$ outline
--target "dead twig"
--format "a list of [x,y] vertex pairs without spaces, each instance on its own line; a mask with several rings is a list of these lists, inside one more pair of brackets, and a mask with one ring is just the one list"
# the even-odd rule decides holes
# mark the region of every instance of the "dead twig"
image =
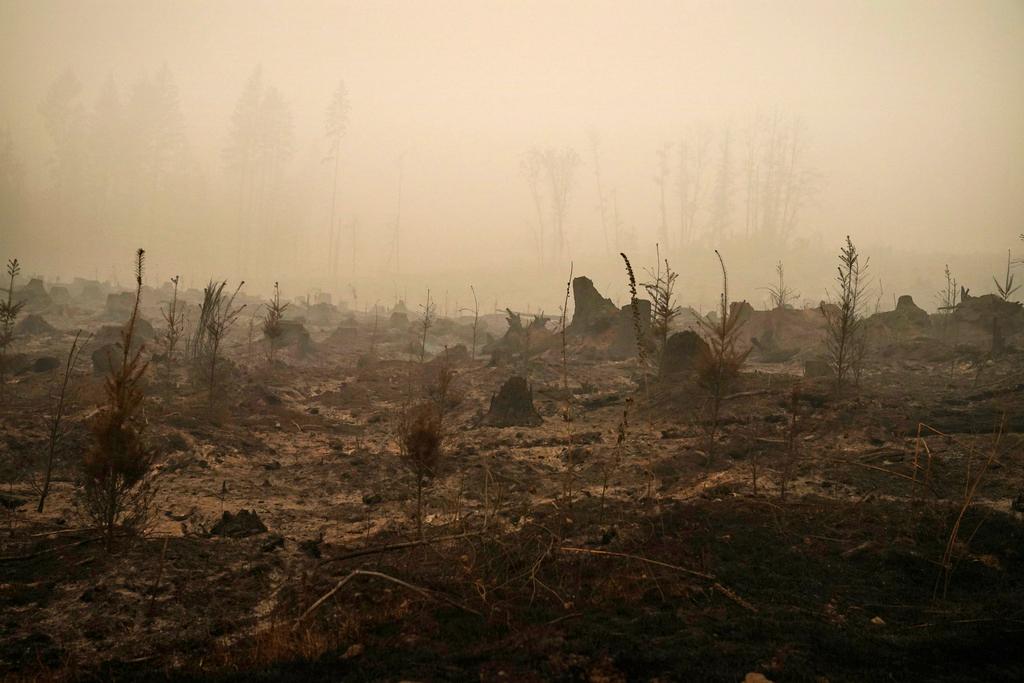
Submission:
[[773,390],[767,389],[762,389],[760,390],[752,390],[733,393],[722,397],[722,402],[739,398],[759,396],[771,394]]
[[756,607],[744,599],[727,587],[718,582],[714,582],[712,588],[745,609],[753,613],[757,613],[758,611]]
[[37,538],[47,536],[53,536],[66,534],[87,532],[94,531],[95,527],[86,527],[82,528],[78,528],[54,530],[45,532],[37,533],[29,535],[29,538]]
[[443,536],[374,547],[365,548],[322,560],[321,565],[375,554],[379,554],[421,546],[435,544],[452,540],[457,540],[479,536],[484,532],[476,531],[453,535]]
[[436,592],[411,584],[392,576],[379,572],[367,570],[355,569],[336,583],[334,587],[322,596],[295,620],[292,631],[296,631],[306,619],[346,585],[350,581],[358,576],[368,576],[380,578],[403,587],[427,598],[438,599],[474,615],[482,616],[480,612],[476,611],[441,593]]
[[712,588],[745,609],[754,613],[758,611],[756,607],[741,597],[734,591],[715,580],[713,575],[685,568],[680,566],[646,558],[638,555],[574,547],[563,546],[559,549],[566,552],[573,552],[593,555],[636,560],[652,565],[664,567],[713,582]]
[[563,546],[559,550],[566,552],[572,552],[602,556],[606,556],[637,560],[650,564],[667,568],[711,581],[716,578],[712,575],[685,568],[680,566],[649,559],[637,555],[592,549]]
[[155,581],[150,591],[150,601],[147,610],[147,617],[152,618],[154,612],[156,599],[164,572],[167,546],[169,541],[169,537],[165,537],[161,553],[158,571]]
[[[922,483],[910,476],[893,470],[853,460],[834,460],[835,463],[854,465],[860,467],[877,471],[907,480],[913,483],[918,484]],[[940,498],[938,494],[930,484],[924,484],[928,489],[936,498]]]
[[14,556],[0,557],[0,562],[7,562],[24,561],[59,551],[59,550],[77,547],[103,539],[99,537],[92,537],[68,544],[53,547],[27,554],[18,556]]

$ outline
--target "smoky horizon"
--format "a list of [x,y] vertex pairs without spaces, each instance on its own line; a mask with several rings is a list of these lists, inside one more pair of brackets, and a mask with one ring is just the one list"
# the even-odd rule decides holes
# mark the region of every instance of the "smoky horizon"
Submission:
[[81,276],[130,286],[131,253],[141,245],[150,256],[149,284],[158,287],[176,274],[191,288],[224,279],[265,295],[278,280],[287,299],[324,291],[357,307],[445,296],[454,312],[470,299],[470,284],[493,307],[557,312],[571,267],[620,304],[628,296],[619,251],[628,253],[641,270],[666,257],[681,274],[681,302],[699,309],[715,305],[718,248],[729,267],[735,295],[759,306],[779,260],[810,306],[822,299],[846,234],[870,257],[877,297],[886,307],[905,292],[931,310],[945,264],[978,291],[989,291],[1024,225],[1024,6],[1014,2],[772,2],[126,2],[2,1],[0,17],[0,251],[51,282]]

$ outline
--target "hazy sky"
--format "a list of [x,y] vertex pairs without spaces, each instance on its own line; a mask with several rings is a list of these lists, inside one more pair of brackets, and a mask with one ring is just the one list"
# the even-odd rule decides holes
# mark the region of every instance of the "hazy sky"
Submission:
[[[528,264],[531,204],[518,162],[529,146],[575,146],[586,160],[588,130],[601,133],[606,184],[616,188],[622,214],[644,243],[653,241],[657,222],[656,149],[696,124],[740,126],[758,111],[801,116],[809,136],[809,161],[824,182],[801,222],[803,232],[832,241],[849,232],[864,240],[908,247],[924,239],[928,249],[994,251],[1007,248],[1024,228],[1024,3],[1018,1],[606,2],[588,1],[344,2],[0,0],[0,128],[8,128],[34,187],[47,182],[48,141],[36,110],[48,86],[68,66],[82,79],[87,105],[108,75],[123,85],[166,64],[177,82],[190,147],[216,188],[224,171],[220,158],[232,109],[250,72],[261,63],[266,81],[279,87],[294,114],[297,149],[291,172],[320,174],[324,110],[337,80],[345,79],[351,98],[351,121],[343,152],[342,213],[358,215],[368,237],[386,232],[396,201],[399,156],[405,153],[403,211],[410,263],[424,268],[443,257],[437,250],[462,246],[483,263],[517,254]],[[584,254],[599,231],[591,167],[581,166],[568,223],[572,249]],[[312,241],[328,198],[322,186],[310,193],[314,217],[303,240]],[[23,231],[10,241],[17,245],[29,238]]]

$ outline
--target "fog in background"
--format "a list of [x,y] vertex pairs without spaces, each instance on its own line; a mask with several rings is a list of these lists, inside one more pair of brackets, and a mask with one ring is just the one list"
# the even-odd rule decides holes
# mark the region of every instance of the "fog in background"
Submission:
[[467,305],[473,283],[486,311],[497,305],[557,313],[571,265],[620,303],[627,292],[618,251],[628,251],[638,267],[655,263],[655,242],[680,272],[680,302],[707,309],[719,288],[715,247],[729,264],[733,296],[762,304],[780,258],[793,286],[812,304],[823,298],[841,242],[848,233],[870,259],[881,306],[905,291],[932,310],[945,263],[976,293],[988,291],[1024,227],[1024,4],[1017,2],[494,2],[257,2],[0,0],[0,257],[20,257],[26,273],[64,280],[77,276],[128,282],[133,248],[147,248],[151,285],[179,273],[187,285],[200,287],[211,278],[247,281],[250,293],[267,292],[278,279],[288,298],[322,290],[359,307],[406,297],[415,306],[429,288],[450,310]]

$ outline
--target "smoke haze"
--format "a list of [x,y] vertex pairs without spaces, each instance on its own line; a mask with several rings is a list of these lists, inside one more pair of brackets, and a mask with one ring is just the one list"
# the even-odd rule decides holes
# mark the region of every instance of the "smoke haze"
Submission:
[[[927,298],[939,285],[944,261],[983,290],[1024,227],[1024,5],[1018,2],[211,2],[2,0],[0,8],[0,251],[48,278],[81,276],[127,280],[127,256],[139,245],[150,253],[150,278],[181,274],[193,287],[213,278],[244,279],[261,292],[278,279],[292,297],[320,287],[342,298],[416,300],[428,285],[468,300],[471,281],[489,300],[518,307],[557,307],[571,261],[617,299],[625,294],[616,252],[626,250],[651,263],[656,241],[683,274],[683,303],[708,306],[717,288],[712,248],[720,248],[736,277],[736,295],[760,302],[777,258],[812,302],[820,298],[841,241],[848,233],[869,256],[887,300],[895,287]],[[527,171],[530,150],[561,152],[574,149],[561,219],[551,189],[556,165],[539,166],[539,219]],[[335,149],[327,132],[328,108],[343,81],[349,110]],[[906,254],[922,257],[920,269],[905,267]],[[749,176],[755,156],[760,174],[753,186]]]

